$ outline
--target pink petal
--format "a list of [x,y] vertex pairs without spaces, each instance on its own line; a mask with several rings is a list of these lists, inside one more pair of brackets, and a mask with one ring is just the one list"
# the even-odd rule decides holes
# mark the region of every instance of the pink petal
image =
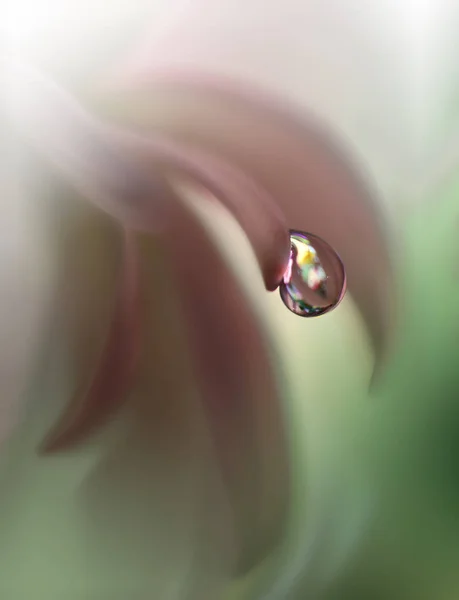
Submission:
[[137,371],[138,360],[141,348],[141,329],[139,259],[136,239],[130,231],[125,233],[124,258],[119,279],[119,287],[112,320],[104,350],[87,389],[80,390],[64,412],[59,421],[43,442],[41,450],[45,452],[59,451],[77,443],[98,427],[106,423],[107,419],[122,403],[129,392]]
[[314,120],[282,102],[257,91],[249,90],[243,83],[196,75],[153,73],[147,79],[144,72],[141,81],[127,75],[115,101],[111,100],[113,115],[118,111],[119,119],[143,130],[173,137],[177,141],[190,143],[212,155],[222,157],[248,174],[273,198],[286,218],[290,228],[308,231],[321,236],[338,251],[345,265],[350,290],[366,322],[378,358],[382,355],[391,329],[394,293],[394,281],[386,225],[370,188],[359,173],[359,169]]
[[[75,98],[43,74],[20,63],[8,62],[9,84],[8,91],[0,106],[17,133],[65,176],[68,181],[100,208],[130,228],[155,232],[166,225],[169,207],[163,198],[172,199],[165,190],[163,167],[173,168],[191,174],[210,187],[217,197],[228,206],[239,220],[254,246],[268,289],[275,289],[282,277],[288,259],[289,245],[288,232],[281,212],[273,199],[251,178],[235,167],[202,151],[178,144],[160,136],[148,140],[146,155],[144,142],[127,131],[113,128],[99,121],[86,111]],[[149,159],[148,165],[141,166],[141,160]]]
[[[126,226],[157,233],[171,226],[171,215],[180,220],[181,212],[172,195],[167,193],[161,170],[167,167],[186,173],[205,185],[232,209],[251,240],[263,271],[267,287],[274,289],[282,276],[288,256],[288,236],[281,214],[267,194],[240,171],[206,154],[167,140],[142,139],[125,132],[104,127],[86,113],[71,96],[39,73],[13,64],[12,69],[18,103],[11,102],[6,108],[17,131],[68,178],[73,185],[101,208],[120,220]],[[44,444],[43,450],[48,451],[65,448],[81,439],[87,432],[103,422],[126,396],[135,372],[139,342],[138,290],[140,283],[138,279],[134,243],[128,234],[117,303],[106,346],[88,390],[78,394]],[[147,157],[149,166],[140,166]]]
[[[185,334],[203,402],[235,518],[234,528],[240,544],[238,569],[244,571],[263,555],[270,551],[282,532],[289,493],[289,473],[284,418],[278,382],[268,342],[240,286],[200,224],[190,212],[184,211],[171,221],[170,230],[162,237],[169,270],[176,288],[187,327]],[[185,253],[183,248],[192,248],[193,252]]]

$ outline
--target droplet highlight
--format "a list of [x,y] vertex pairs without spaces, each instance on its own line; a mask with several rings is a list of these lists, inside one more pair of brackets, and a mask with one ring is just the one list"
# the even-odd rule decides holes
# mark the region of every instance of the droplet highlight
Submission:
[[296,315],[304,317],[314,317],[322,315],[336,308],[344,296],[346,289],[346,278],[344,266],[339,256],[329,244],[317,236],[299,231],[290,231],[291,249],[288,265],[279,288],[282,300],[287,308]]

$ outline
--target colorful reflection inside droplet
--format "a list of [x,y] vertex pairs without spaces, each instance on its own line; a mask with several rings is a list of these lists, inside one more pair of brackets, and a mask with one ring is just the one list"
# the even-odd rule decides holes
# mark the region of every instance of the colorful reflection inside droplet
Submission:
[[320,238],[314,235],[297,231],[290,231],[291,251],[287,268],[280,286],[280,295],[287,308],[297,315],[308,317],[318,316],[330,311],[338,305],[344,295],[346,287],[346,279],[344,267],[339,257],[330,245]]

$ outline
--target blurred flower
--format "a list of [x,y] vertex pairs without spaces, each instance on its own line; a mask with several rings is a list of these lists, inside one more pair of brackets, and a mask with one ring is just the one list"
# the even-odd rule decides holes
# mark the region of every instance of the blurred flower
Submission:
[[[288,227],[309,231],[326,239],[343,257],[351,293],[367,325],[378,359],[390,333],[393,285],[388,243],[381,214],[355,167],[316,120],[282,98],[254,90],[245,82],[200,73],[194,69],[174,71],[149,63],[150,49],[142,51],[144,69],[129,61],[95,90],[99,100],[91,110],[42,74],[18,63],[8,62],[8,92],[2,104],[11,126],[48,166],[55,198],[47,210],[62,245],[59,276],[55,280],[57,323],[67,334],[76,394],[45,441],[43,451],[63,451],[76,444],[128,404],[134,416],[128,431],[118,438],[84,484],[86,508],[91,528],[118,542],[123,534],[127,546],[158,535],[158,521],[175,527],[164,541],[164,556],[150,564],[165,581],[154,593],[163,598],[174,580],[186,598],[215,598],[226,581],[255,567],[282,539],[290,497],[288,433],[285,424],[284,392],[265,328],[242,286],[194,210],[177,191],[176,183],[186,179],[222,204],[238,221],[253,249],[267,290],[274,290],[282,278],[288,258]],[[151,521],[127,519],[125,502],[133,495],[142,503],[154,497],[158,514]],[[72,187],[77,192],[76,209],[61,207]],[[168,567],[180,548],[182,576]],[[71,231],[75,231],[75,249],[69,250]],[[149,505],[139,509],[139,515],[148,515]]]

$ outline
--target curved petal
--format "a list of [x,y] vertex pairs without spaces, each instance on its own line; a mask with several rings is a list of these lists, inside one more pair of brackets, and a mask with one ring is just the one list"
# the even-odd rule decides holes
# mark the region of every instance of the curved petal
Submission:
[[[159,233],[157,239],[166,262],[164,269],[170,279],[175,301],[180,309],[177,319],[185,331],[185,345],[176,353],[191,357],[194,379],[208,424],[214,454],[222,476],[231,511],[230,530],[235,539],[237,564],[219,565],[224,571],[243,573],[270,551],[282,534],[289,493],[289,474],[283,410],[268,344],[239,283],[216,250],[214,244],[190,209],[171,199],[170,226]],[[78,441],[110,414],[120,398],[127,397],[126,386],[130,380],[124,361],[136,355],[127,343],[139,330],[125,329],[129,316],[134,319],[147,310],[158,311],[153,323],[161,329],[150,333],[155,339],[155,355],[161,355],[162,340],[169,335],[166,316],[161,317],[161,302],[138,307],[135,316],[131,311],[119,313],[120,325],[113,324],[110,338],[89,394],[79,395],[51,436],[45,443],[45,450],[60,450]],[[143,380],[151,379],[150,387],[141,392],[142,398],[132,402],[140,404],[140,421],[146,437],[157,435],[158,425],[155,404],[165,402],[180,405],[192,403],[196,395],[189,385],[174,386],[171,380],[187,376],[180,370],[181,360],[171,362],[170,349],[165,356],[172,364],[167,374],[159,373],[152,354],[143,355],[137,374]],[[214,535],[202,532],[200,540],[204,577],[208,577],[206,565],[226,558],[208,558],[213,554],[209,544]],[[137,442],[127,445],[123,441],[109,457],[112,472],[116,472]],[[132,309],[133,289],[127,287],[122,296]],[[93,481],[98,493],[105,494],[98,477]],[[143,269],[151,269],[151,260],[143,260]],[[169,349],[178,343],[176,337],[167,343]],[[133,282],[132,273],[125,271],[128,282]],[[192,248],[194,252],[184,252],[184,248]],[[153,280],[156,288],[162,281]],[[163,290],[156,290],[158,295],[164,295]]]
[[[244,572],[270,550],[281,534],[289,495],[289,471],[284,416],[278,383],[268,342],[239,283],[192,212],[186,210],[171,221],[171,226],[162,239],[169,272],[180,302],[185,324],[185,338],[189,344],[190,356],[213,438],[214,446],[226,484],[235,519],[235,530],[239,543],[239,572]],[[193,248],[193,253],[185,253],[183,248]]]
[[[274,289],[282,277],[288,257],[289,239],[280,211],[266,193],[240,171],[221,161],[164,139],[144,140],[126,132],[104,127],[89,115],[63,90],[37,72],[13,64],[12,73],[16,78],[18,105],[11,101],[6,103],[6,109],[16,129],[50,162],[59,168],[79,191],[87,195],[98,206],[119,220],[124,226],[156,233],[168,231],[182,212],[163,177],[164,168],[171,168],[188,174],[205,185],[232,210],[245,230],[256,252],[268,289]],[[77,397],[61,418],[58,425],[44,444],[43,451],[62,449],[80,440],[88,431],[106,418],[126,395],[136,367],[140,326],[137,306],[140,282],[138,278],[133,238],[127,233],[125,248],[125,260],[119,285],[119,296],[106,345],[87,391]],[[26,103],[18,101],[26,96]]]
[[126,76],[124,86],[107,100],[112,103],[112,115],[116,113],[123,122],[197,146],[212,154],[221,156],[242,169],[268,191],[286,217],[289,227],[312,232],[327,240],[341,255],[347,272],[350,291],[366,321],[376,353],[380,357],[387,340],[392,320],[394,285],[387,226],[367,185],[357,174],[358,170],[324,130],[312,119],[299,116],[297,110],[260,93],[248,90],[239,82],[181,74],[165,76],[153,71],[147,79],[144,75],[130,81]]
[[125,232],[123,263],[121,267],[113,317],[110,325],[106,342],[97,366],[87,389],[80,390],[42,444],[41,452],[59,451],[77,443],[89,433],[105,422],[108,418],[124,400],[129,391],[136,374],[141,345],[141,321],[140,304],[141,304],[138,249],[135,237],[131,231]]
[[[144,145],[124,131],[109,127],[92,116],[67,92],[40,72],[16,62],[6,62],[8,69],[8,90],[0,105],[1,109],[17,132],[68,179],[78,190],[89,197],[94,204],[114,217],[127,227],[154,232],[167,225],[170,197],[166,190],[161,167],[166,164],[188,173],[210,186],[219,200],[226,204],[239,220],[249,237],[259,261],[268,289],[275,289],[280,281],[288,260],[289,244],[288,231],[281,212],[273,199],[239,169],[214,158],[160,138],[149,140],[147,156],[142,155]],[[148,164],[142,166],[141,159],[149,158]]]

